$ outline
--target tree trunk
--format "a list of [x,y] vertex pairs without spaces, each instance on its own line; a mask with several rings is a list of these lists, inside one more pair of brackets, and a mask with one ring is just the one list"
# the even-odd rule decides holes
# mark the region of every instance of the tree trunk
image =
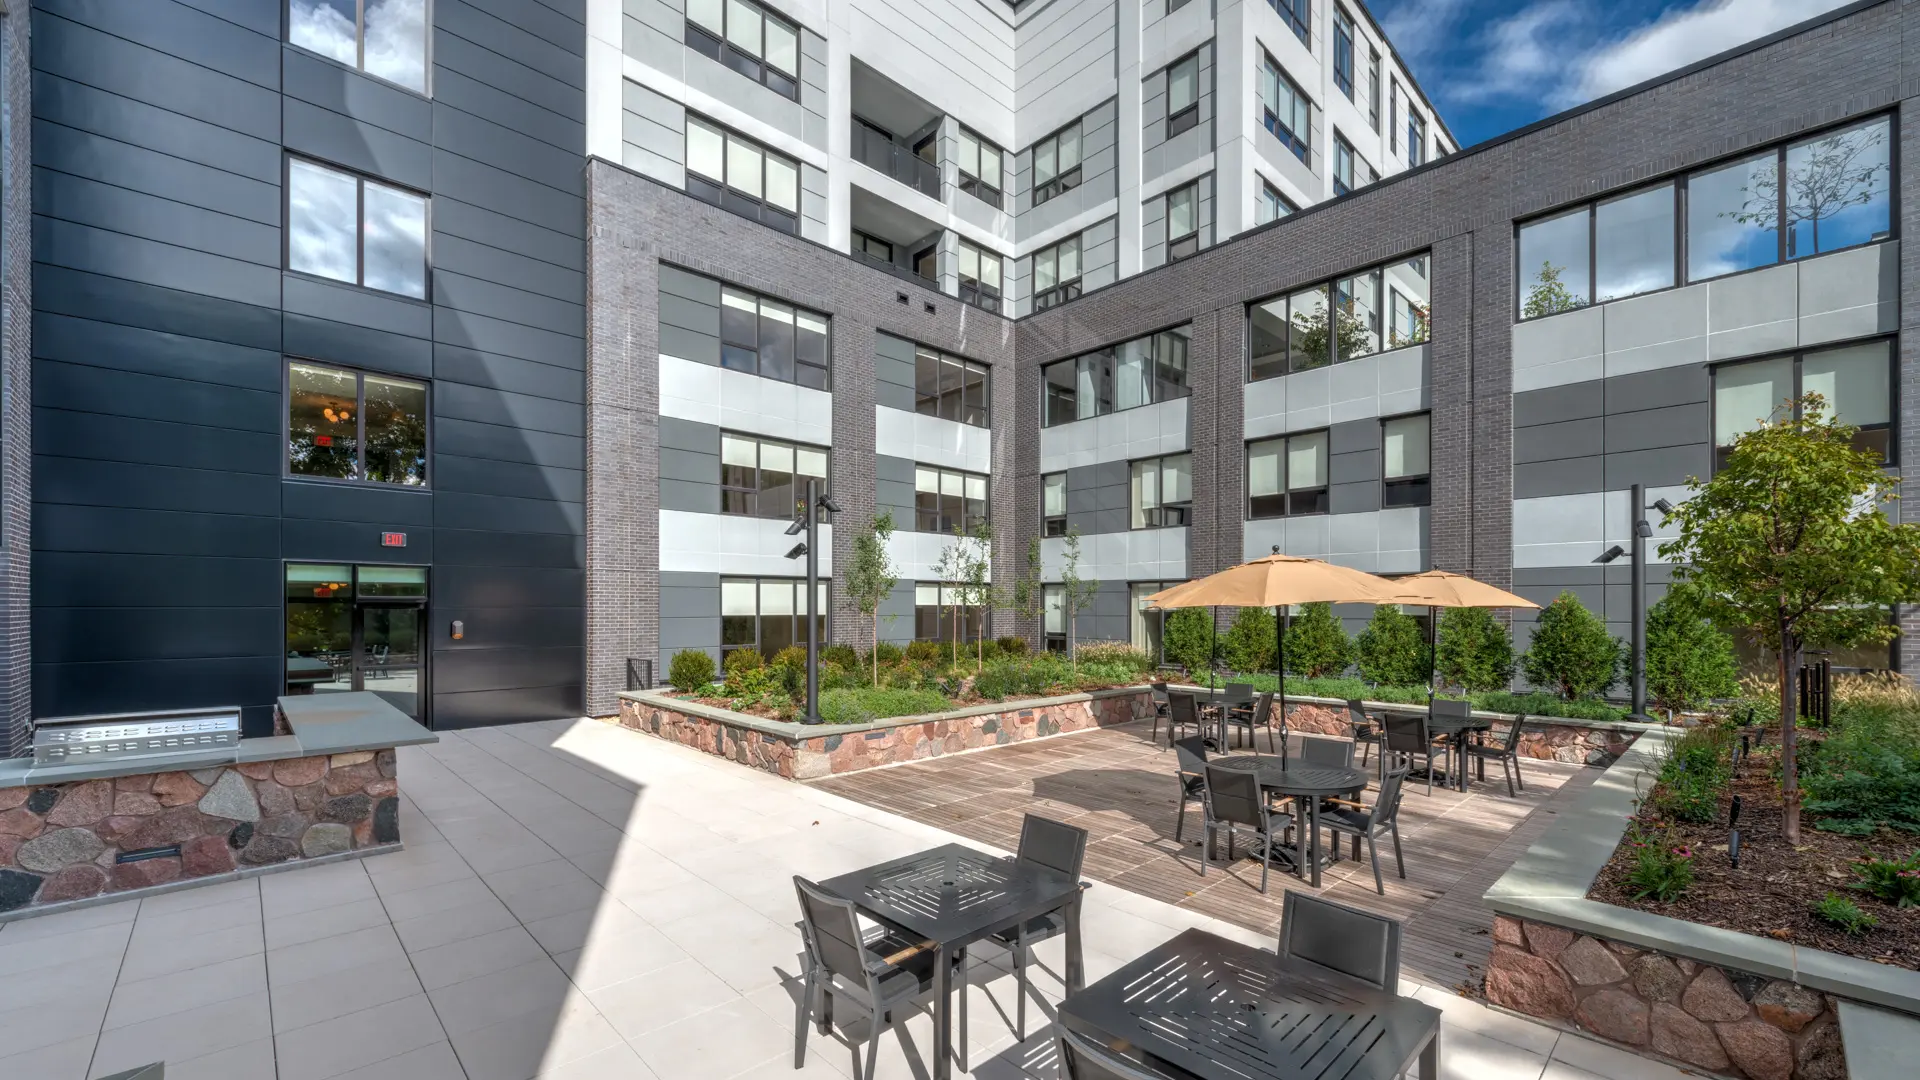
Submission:
[[1065,608],[1070,664],[1070,670],[1077,679],[1077,636],[1075,622],[1075,608],[1069,603]]
[[877,608],[872,618],[872,649],[870,656],[873,672],[872,685],[878,686],[877,632],[878,613]]
[[1801,658],[1801,643],[1784,625],[1780,635],[1782,748],[1781,756],[1783,811],[1783,836],[1790,845],[1798,845],[1800,840],[1800,796],[1797,773],[1798,670]]

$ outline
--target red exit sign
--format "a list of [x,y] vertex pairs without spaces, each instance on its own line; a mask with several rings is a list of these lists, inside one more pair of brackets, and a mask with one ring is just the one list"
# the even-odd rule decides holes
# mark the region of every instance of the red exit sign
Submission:
[[382,532],[381,537],[381,543],[384,548],[406,547],[407,539],[406,534],[402,532]]

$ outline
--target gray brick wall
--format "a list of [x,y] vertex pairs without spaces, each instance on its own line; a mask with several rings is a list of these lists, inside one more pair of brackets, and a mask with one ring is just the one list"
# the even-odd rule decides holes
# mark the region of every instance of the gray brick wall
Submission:
[[0,719],[6,738],[0,740],[0,756],[23,756],[28,750],[32,714],[29,618],[31,495],[31,189],[30,90],[28,4],[0,2],[0,65],[4,65],[5,129],[0,134],[0,171],[4,171],[4,205],[0,207],[0,593],[0,642]]

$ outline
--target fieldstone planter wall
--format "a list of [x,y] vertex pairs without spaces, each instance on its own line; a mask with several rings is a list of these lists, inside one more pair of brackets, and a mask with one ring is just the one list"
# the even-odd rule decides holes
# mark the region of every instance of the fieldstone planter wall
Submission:
[[[1638,728],[1618,728],[1595,723],[1590,726],[1580,721],[1555,718],[1529,718],[1518,748],[1519,756],[1535,759],[1607,767],[1624,754],[1637,735]],[[1289,702],[1288,721],[1291,730],[1346,737],[1352,732],[1345,709],[1325,705]],[[1497,742],[1505,737],[1506,721],[1495,721],[1495,728],[1483,736],[1490,742]]]
[[[0,913],[277,864],[399,844],[396,752],[389,748],[36,786],[0,788]],[[122,862],[120,856],[155,851],[155,857]]]
[[1143,719],[1154,714],[1148,691],[1130,688],[968,709],[928,716],[895,718],[867,724],[810,726],[770,720],[678,700],[659,693],[622,694],[619,725],[790,779],[805,780]]
[[1793,982],[1751,974],[1585,935],[1562,927],[1501,915],[1494,922],[1495,942],[1485,981],[1488,1001],[1517,1012],[1563,1022],[1621,1044],[1651,1052],[1703,1070],[1756,1080],[1844,1080],[1848,1075],[1834,998]]

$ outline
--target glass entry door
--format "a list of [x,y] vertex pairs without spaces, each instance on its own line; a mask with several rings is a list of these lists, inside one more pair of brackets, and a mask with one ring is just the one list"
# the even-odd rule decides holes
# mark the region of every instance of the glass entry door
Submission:
[[287,564],[285,692],[290,695],[370,690],[409,715],[420,719],[425,687],[424,615],[427,598],[427,570],[423,567],[322,564]]

